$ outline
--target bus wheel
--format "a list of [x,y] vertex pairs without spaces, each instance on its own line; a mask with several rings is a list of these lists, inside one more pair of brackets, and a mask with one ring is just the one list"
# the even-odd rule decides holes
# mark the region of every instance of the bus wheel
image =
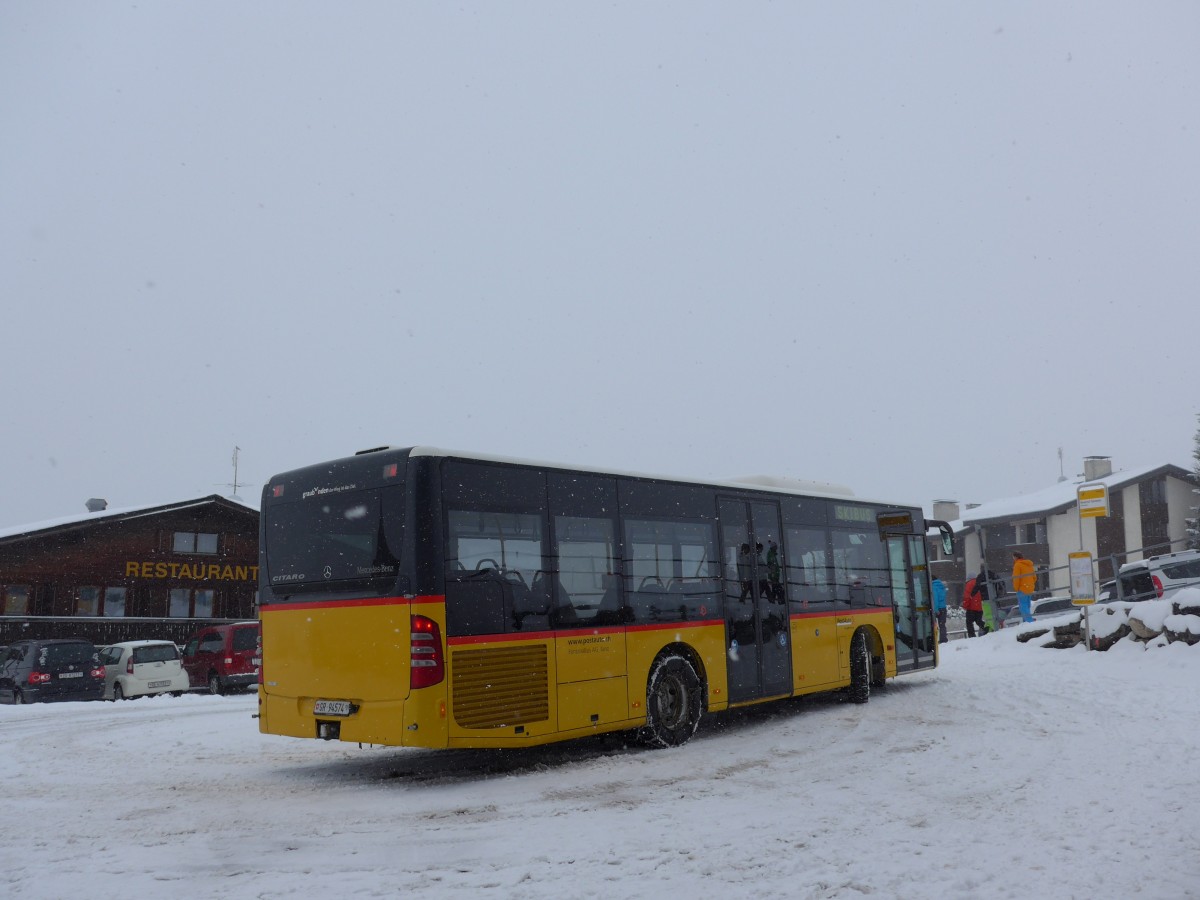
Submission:
[[851,682],[849,690],[849,699],[855,703],[867,703],[870,697],[872,682],[872,659],[865,632],[859,631],[852,638],[850,649]]
[[684,657],[674,655],[661,658],[653,668],[647,687],[647,723],[641,733],[643,742],[654,747],[680,746],[690,739],[697,729],[703,708],[702,685],[693,665]]

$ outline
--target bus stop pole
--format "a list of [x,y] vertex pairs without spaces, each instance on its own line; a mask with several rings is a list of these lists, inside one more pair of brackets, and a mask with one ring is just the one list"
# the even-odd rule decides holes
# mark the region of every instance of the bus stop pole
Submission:
[[[1081,625],[1083,641],[1087,650],[1092,650],[1092,644],[1090,634],[1090,624],[1089,611],[1091,603],[1083,606],[1083,614],[1081,620]],[[1084,552],[1083,538],[1082,513],[1081,503],[1077,494],[1076,501],[1078,517],[1079,537],[1079,551]],[[1093,584],[1095,584],[1095,570],[1092,574]],[[1092,593],[1097,593],[1094,589]]]

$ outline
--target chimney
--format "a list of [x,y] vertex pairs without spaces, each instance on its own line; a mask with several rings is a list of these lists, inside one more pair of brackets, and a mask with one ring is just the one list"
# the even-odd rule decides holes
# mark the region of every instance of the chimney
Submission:
[[105,499],[95,498],[91,498],[86,501],[86,507],[89,512],[93,513],[106,510],[108,504]]
[[1105,456],[1089,456],[1084,458],[1084,475],[1085,481],[1090,482],[1103,478],[1112,474],[1112,464],[1111,457]]
[[933,518],[938,520],[947,521],[954,521],[960,519],[960,508],[958,502],[954,500],[933,500]]

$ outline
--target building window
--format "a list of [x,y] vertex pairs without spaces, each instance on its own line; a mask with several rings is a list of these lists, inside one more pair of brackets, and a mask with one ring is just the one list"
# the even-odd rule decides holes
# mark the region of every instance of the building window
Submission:
[[26,585],[10,585],[3,589],[2,602],[0,606],[0,612],[6,615],[27,615],[30,592],[30,587]]
[[175,532],[173,539],[173,551],[177,553],[214,554],[218,553],[218,535],[211,533],[183,532]]
[[77,601],[75,615],[80,616],[99,616],[101,589],[96,586],[83,586],[78,589]]
[[123,587],[109,587],[104,589],[103,616],[108,617],[125,617],[126,599],[127,589]]
[[172,589],[169,593],[169,616],[183,618],[208,618],[212,616],[215,591],[211,589]]
[[1161,504],[1166,504],[1167,500],[1166,491],[1166,482],[1165,478],[1158,478],[1151,481],[1143,482],[1139,485],[1140,500],[1144,505]]
[[1016,524],[1014,528],[1015,533],[1014,538],[1014,544],[1037,544],[1045,542],[1043,525],[1039,522],[1030,522],[1024,523]]

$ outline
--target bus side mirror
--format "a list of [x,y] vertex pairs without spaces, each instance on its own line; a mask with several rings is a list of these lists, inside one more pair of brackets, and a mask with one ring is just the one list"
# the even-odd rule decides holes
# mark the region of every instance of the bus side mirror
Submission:
[[947,557],[952,557],[954,550],[954,542],[953,533],[948,523],[940,523],[938,527],[941,534],[943,552]]
[[953,530],[948,522],[939,520],[927,519],[925,523],[927,529],[933,527],[937,528],[941,536],[942,550],[947,557],[953,556],[954,546]]

